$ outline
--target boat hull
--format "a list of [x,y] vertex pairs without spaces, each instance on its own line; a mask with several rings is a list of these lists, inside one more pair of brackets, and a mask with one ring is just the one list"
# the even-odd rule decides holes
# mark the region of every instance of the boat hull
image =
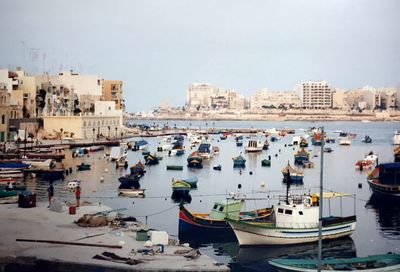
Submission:
[[373,180],[367,180],[370,187],[370,188],[374,194],[380,197],[389,197],[393,198],[400,199],[400,185],[393,185],[391,186],[374,183]]
[[[263,227],[258,225],[245,223],[238,221],[228,220],[236,235],[240,246],[253,245],[285,245],[294,244],[309,243],[318,241],[318,226],[311,228],[285,228]],[[348,222],[344,222],[340,224],[329,225],[322,228],[322,239],[334,239],[351,235],[355,230],[356,224],[355,219]]]

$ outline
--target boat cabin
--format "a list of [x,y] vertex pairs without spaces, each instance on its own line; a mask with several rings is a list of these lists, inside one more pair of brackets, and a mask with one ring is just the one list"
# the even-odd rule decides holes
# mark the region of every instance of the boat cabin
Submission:
[[244,200],[228,199],[224,200],[222,200],[214,203],[214,205],[210,213],[210,218],[215,219],[223,220],[226,218],[237,220],[239,219],[239,215],[242,208],[244,204]]
[[307,196],[300,195],[298,196],[288,196],[289,204],[287,204],[285,198],[280,198],[280,203],[275,207],[276,227],[293,228],[314,228],[318,226],[319,212],[319,206],[314,204],[311,197]]

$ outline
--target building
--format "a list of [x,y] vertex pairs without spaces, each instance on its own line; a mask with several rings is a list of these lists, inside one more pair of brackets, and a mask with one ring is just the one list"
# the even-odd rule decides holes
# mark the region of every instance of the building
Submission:
[[47,134],[51,134],[61,132],[65,136],[72,137],[78,139],[95,139],[100,136],[111,137],[120,136],[123,131],[123,119],[122,110],[115,110],[115,102],[111,101],[95,101],[95,113],[82,113],[75,115],[70,114],[53,116],[43,116],[43,122],[44,130]]
[[325,81],[309,81],[307,82],[303,82],[300,87],[300,92],[301,104],[303,108],[310,109],[321,109],[332,108],[333,103],[332,102],[332,95],[333,91],[331,86]]
[[345,109],[347,106],[345,102],[345,90],[337,88],[336,88],[334,92],[332,94],[332,107],[335,109]]
[[211,106],[211,97],[219,94],[219,90],[216,86],[206,83],[193,83],[188,87],[187,92],[187,98],[186,105],[190,108],[194,108],[205,107],[207,108]]
[[274,108],[285,107],[289,108],[294,106],[295,108],[300,106],[300,100],[299,96],[296,92],[292,91],[293,92],[285,91],[274,91],[263,89],[258,91],[250,97],[250,109]]
[[120,109],[124,110],[125,107],[123,98],[122,93],[122,81],[118,80],[104,80],[103,83],[103,100],[106,101],[114,101],[116,105],[116,109]]
[[9,119],[10,113],[9,106],[10,94],[7,90],[6,84],[4,83],[0,83],[0,116],[1,120],[0,125],[0,142],[4,143],[4,142],[8,141],[8,135],[9,129],[8,131],[9,125]]

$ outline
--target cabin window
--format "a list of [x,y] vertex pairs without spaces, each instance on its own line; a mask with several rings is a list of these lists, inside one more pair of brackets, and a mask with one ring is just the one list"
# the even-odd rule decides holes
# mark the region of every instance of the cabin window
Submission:
[[292,210],[285,210],[285,214],[291,215],[292,214]]
[[217,210],[218,206],[216,203],[213,208],[215,210]]
[[224,207],[222,206],[220,206],[219,210],[221,213],[224,209]]
[[278,213],[283,213],[283,209],[282,208],[278,208]]
[[299,211],[299,215],[303,215],[303,211]]

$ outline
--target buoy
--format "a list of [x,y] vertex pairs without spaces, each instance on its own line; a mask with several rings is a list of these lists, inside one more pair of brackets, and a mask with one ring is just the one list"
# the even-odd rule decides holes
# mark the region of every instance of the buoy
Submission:
[[362,188],[362,183],[358,183],[358,188]]
[[241,184],[238,184],[238,189],[241,189],[242,185],[241,187]]
[[251,175],[254,173],[251,171],[248,173]]
[[106,174],[108,171],[108,169],[106,167],[105,170]]
[[287,147],[287,144],[283,145],[286,147]]
[[261,182],[260,185],[261,188],[265,188],[265,182]]
[[277,155],[279,154],[275,154],[275,157],[279,156]]

